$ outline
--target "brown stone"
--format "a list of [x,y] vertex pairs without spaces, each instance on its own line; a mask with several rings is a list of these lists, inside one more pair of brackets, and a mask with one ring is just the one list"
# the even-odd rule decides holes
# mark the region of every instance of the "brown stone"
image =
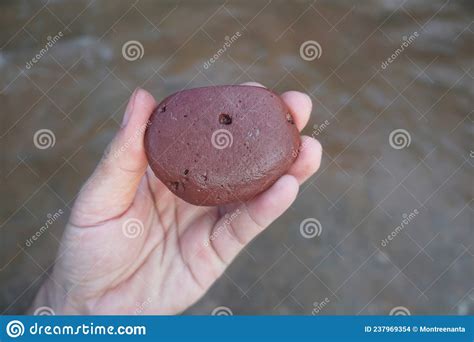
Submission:
[[286,173],[296,157],[300,141],[299,135],[290,112],[279,96],[264,88],[251,86],[215,86],[184,90],[171,95],[162,101],[152,115],[145,136],[145,148],[150,165],[156,176],[176,195],[189,203],[206,206],[217,205],[233,202],[247,201],[268,188],[281,176]]

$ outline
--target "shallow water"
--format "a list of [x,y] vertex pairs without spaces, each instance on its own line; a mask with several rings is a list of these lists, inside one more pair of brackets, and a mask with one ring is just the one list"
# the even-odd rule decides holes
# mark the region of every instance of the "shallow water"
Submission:
[[[159,99],[180,89],[215,84],[235,84],[255,79],[278,92],[294,89],[310,93],[315,107],[304,133],[319,138],[325,150],[321,170],[302,187],[292,208],[247,248],[207,295],[186,313],[208,314],[217,306],[226,306],[236,314],[388,314],[393,307],[403,306],[413,314],[474,314],[474,260],[472,209],[473,122],[473,4],[467,1],[367,1],[362,4],[345,1],[311,1],[169,2],[158,4],[146,0],[133,3],[74,1],[29,2],[25,1],[4,1],[0,6],[1,205],[0,210],[0,312],[18,313],[25,309],[52,265],[70,207],[82,183],[86,180],[119,125],[126,100],[136,86],[147,88]],[[128,62],[122,55],[122,45],[136,39],[143,45],[143,58]],[[55,146],[45,149],[35,148],[32,137],[41,128],[54,132]],[[305,218],[315,218],[321,223],[321,235],[305,239],[299,228]],[[306,61],[300,54],[300,45],[310,40],[319,42],[321,57]],[[29,247],[25,242],[59,209],[65,212]],[[403,128],[410,145],[399,149],[390,146],[390,133]],[[237,32],[242,33],[215,62],[203,66]],[[64,35],[34,64],[32,58],[61,31]],[[396,230],[394,239],[385,244],[381,242]],[[394,54],[395,58],[383,68],[381,64]]]

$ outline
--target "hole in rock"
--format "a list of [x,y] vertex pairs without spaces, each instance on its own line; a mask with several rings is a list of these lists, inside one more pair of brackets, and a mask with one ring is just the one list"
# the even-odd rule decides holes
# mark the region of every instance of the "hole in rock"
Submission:
[[219,116],[219,122],[220,124],[229,125],[232,123],[232,119],[230,115],[229,114],[221,113]]

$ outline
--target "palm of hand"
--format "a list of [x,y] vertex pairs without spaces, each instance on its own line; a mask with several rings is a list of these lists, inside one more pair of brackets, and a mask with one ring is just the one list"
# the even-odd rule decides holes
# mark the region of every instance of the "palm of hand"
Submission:
[[[176,313],[181,311],[200,297],[225,268],[225,263],[205,237],[215,227],[221,216],[220,211],[226,209],[199,207],[193,206],[175,197],[164,185],[157,181],[149,168],[140,185],[133,205],[119,217],[111,219],[93,227],[69,225],[64,239],[77,242],[68,244],[64,260],[71,260],[74,265],[66,265],[60,273],[68,274],[65,278],[74,279],[69,290],[72,298],[89,298],[88,303],[75,303],[82,307],[77,310],[99,313],[131,314],[136,313]],[[79,266],[77,260],[83,261]],[[58,265],[63,265],[60,259]]]
[[[321,151],[320,144],[305,136],[301,144],[305,144],[292,168],[269,189],[246,203],[217,207],[200,207],[189,204],[176,197],[154,176],[147,163],[143,147],[143,137],[132,139],[147,120],[156,105],[151,95],[142,90],[134,92],[125,114],[123,127],[111,144],[110,149],[78,196],[65,231],[53,273],[37,295],[35,306],[47,304],[60,313],[123,314],[173,314],[182,311],[202,296],[244,246],[290,206],[298,192],[298,185],[310,176],[319,166]],[[308,119],[311,106],[304,94],[289,92],[282,95],[293,113],[296,124],[301,129]],[[121,149],[126,143],[127,149]]]

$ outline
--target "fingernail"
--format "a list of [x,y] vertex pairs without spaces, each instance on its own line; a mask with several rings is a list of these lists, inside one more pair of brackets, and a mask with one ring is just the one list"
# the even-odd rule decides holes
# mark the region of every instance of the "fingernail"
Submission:
[[129,121],[130,118],[133,111],[136,95],[137,93],[139,88],[136,88],[132,94],[126,108],[123,118],[122,122],[121,127],[125,127]]

